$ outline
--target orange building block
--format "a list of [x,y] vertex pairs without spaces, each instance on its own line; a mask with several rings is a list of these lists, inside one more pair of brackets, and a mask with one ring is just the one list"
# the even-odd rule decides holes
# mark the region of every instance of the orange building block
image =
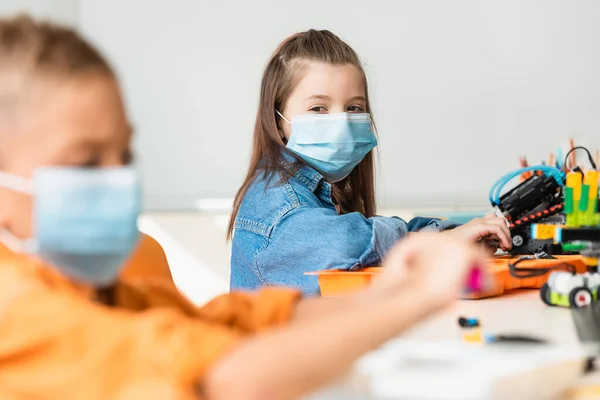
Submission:
[[[475,292],[464,296],[465,299],[477,299],[498,296],[513,289],[532,288],[540,288],[547,280],[549,273],[538,277],[528,278],[516,278],[510,275],[508,266],[509,262],[514,262],[518,259],[501,256],[490,259],[487,266],[492,281],[487,291],[481,292]],[[361,290],[369,286],[374,278],[381,273],[381,267],[371,267],[356,271],[331,270],[311,272],[305,275],[317,275],[322,296],[328,297],[343,295]],[[573,265],[578,273],[585,273],[587,269],[583,256],[559,256],[554,260],[534,260],[521,262],[519,266],[530,268],[548,268],[565,262]]]

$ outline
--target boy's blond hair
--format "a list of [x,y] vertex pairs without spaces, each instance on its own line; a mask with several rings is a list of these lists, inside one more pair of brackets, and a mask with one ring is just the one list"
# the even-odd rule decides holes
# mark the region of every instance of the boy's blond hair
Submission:
[[108,63],[92,45],[73,29],[47,22],[37,21],[27,16],[19,16],[10,18],[0,18],[0,110],[8,108],[17,104],[19,99],[26,91],[27,85],[31,84],[39,79],[50,78],[73,78],[87,74],[98,74],[114,77],[114,72]]

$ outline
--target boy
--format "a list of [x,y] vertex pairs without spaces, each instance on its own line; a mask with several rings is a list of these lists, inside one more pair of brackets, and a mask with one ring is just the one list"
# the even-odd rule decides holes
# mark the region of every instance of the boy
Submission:
[[102,56],[73,30],[23,17],[14,19],[0,19],[0,244],[0,399],[34,398],[39,399],[273,399],[295,398],[322,386],[340,374],[358,357],[402,332],[405,328],[449,303],[459,293],[468,269],[480,260],[480,254],[468,245],[448,237],[416,235],[389,253],[382,279],[365,292],[341,299],[304,299],[294,290],[271,288],[255,293],[232,293],[218,298],[198,309],[177,292],[165,266],[164,256],[148,238],[139,239],[136,222],[140,210],[138,177],[131,163],[131,130],[114,73]]

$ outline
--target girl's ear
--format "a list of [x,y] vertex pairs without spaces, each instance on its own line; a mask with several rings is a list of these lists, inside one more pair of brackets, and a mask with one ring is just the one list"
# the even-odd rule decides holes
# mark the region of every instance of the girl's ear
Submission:
[[285,135],[282,124],[282,118],[277,115],[277,113],[275,113],[275,118],[277,130],[280,137],[280,138],[284,144],[287,144],[287,140],[285,137]]
[[288,140],[287,139],[283,130],[282,129],[278,129],[278,132],[281,140],[284,145],[287,145]]

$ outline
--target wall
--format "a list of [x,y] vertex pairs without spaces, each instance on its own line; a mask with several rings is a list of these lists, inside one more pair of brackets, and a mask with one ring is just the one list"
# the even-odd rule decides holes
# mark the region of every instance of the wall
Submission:
[[79,0],[2,0],[0,3],[0,15],[8,15],[25,12],[41,18],[49,18],[70,25],[76,25],[78,20],[78,10]]
[[363,56],[369,77],[381,142],[379,187],[381,203],[387,207],[486,204],[487,191],[493,180],[517,165],[517,157],[524,153],[537,161],[571,135],[596,146],[600,145],[600,47],[596,41],[600,34],[600,2],[589,0],[508,0],[500,2],[426,0],[372,1],[341,0],[292,2],[277,0],[233,1],[179,0],[80,0],[81,27],[110,55],[121,75],[131,112],[137,131],[137,142],[147,190],[147,206],[152,209],[185,209],[193,207],[195,199],[232,197],[244,174],[249,151],[261,72],[272,50],[289,34],[309,28],[328,28],[343,37]]

